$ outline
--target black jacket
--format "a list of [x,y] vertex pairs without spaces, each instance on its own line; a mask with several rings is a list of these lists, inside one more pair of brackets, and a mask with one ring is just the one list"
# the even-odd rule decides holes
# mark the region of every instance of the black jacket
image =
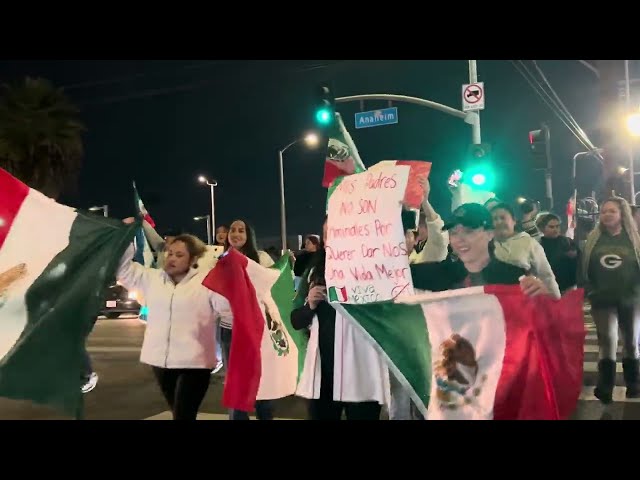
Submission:
[[[577,274],[579,262],[579,251],[576,243],[571,239],[564,236],[553,239],[542,237],[540,241],[556,279],[561,293],[577,284]],[[566,254],[571,251],[575,251],[577,253],[576,257],[570,257]]]
[[[318,317],[318,346],[320,354],[321,372],[321,384],[320,395],[322,399],[333,400],[334,357],[335,331],[335,325],[336,311],[327,301],[321,301],[315,311],[306,304],[299,306],[302,301],[301,297],[296,303],[291,314],[291,322],[294,329],[301,330],[309,328],[315,315]],[[297,295],[302,295],[306,298],[309,288],[307,276],[309,272],[307,271],[302,279]]]
[[[442,262],[415,264],[410,265],[414,288],[422,290],[427,290],[436,292],[462,288],[465,280],[469,274],[462,261],[448,259]],[[527,273],[524,269],[502,262],[493,257],[490,262],[481,272],[485,284],[494,284],[510,285],[519,284],[519,278]]]

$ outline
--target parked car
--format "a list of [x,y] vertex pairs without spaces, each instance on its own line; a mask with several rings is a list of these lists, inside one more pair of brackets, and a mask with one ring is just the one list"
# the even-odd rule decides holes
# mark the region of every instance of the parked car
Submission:
[[110,319],[116,319],[122,314],[128,314],[139,315],[141,307],[140,303],[138,301],[138,294],[134,291],[129,291],[117,282],[115,282],[108,287],[106,296],[105,297],[105,306],[100,313]]

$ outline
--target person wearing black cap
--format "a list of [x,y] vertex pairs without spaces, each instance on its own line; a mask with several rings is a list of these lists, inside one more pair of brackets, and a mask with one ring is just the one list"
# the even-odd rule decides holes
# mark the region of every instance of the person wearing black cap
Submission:
[[440,291],[491,284],[520,284],[524,293],[531,296],[549,293],[543,282],[534,276],[526,276],[525,269],[496,260],[490,251],[489,244],[493,237],[493,227],[491,215],[485,207],[479,204],[467,203],[456,208],[450,221],[445,224],[443,229],[448,231],[452,249],[458,260],[410,265],[414,286],[417,290]]

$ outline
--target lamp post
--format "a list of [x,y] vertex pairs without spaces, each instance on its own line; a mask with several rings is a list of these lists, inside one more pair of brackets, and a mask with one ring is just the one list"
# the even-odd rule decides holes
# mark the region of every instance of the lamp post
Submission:
[[212,245],[212,233],[211,216],[209,215],[204,215],[202,216],[198,216],[193,218],[195,222],[196,221],[206,220],[207,236],[208,245]]
[[214,187],[218,186],[218,182],[214,180],[210,182],[205,176],[201,175],[198,177],[198,181],[203,184],[205,184],[210,187],[211,204],[211,208],[210,225],[211,231],[215,231],[215,214],[214,191]]
[[280,205],[281,227],[281,231],[282,253],[284,254],[287,248],[286,235],[287,237],[286,228],[286,218],[285,195],[284,178],[283,155],[287,149],[302,141],[309,147],[313,147],[318,145],[319,139],[317,135],[312,132],[304,137],[296,140],[290,143],[278,151],[279,168],[280,188]]
[[104,205],[100,206],[94,206],[90,208],[89,207],[89,211],[95,212],[99,211],[103,211],[103,213],[104,217],[108,217],[108,205]]

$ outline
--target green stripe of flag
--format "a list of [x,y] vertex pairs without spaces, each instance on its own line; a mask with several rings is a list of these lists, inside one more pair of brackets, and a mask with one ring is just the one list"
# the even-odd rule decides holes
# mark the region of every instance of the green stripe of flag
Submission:
[[291,322],[291,313],[293,309],[293,304],[295,292],[291,262],[289,254],[285,254],[272,267],[280,272],[280,276],[272,287],[271,292],[272,297],[278,308],[280,316],[289,336],[293,341],[297,348],[298,354],[298,371],[297,382],[303,370],[306,353],[308,339],[306,334],[302,331],[295,330]]
[[342,313],[348,319],[360,326],[371,338],[388,361],[389,367],[398,380],[409,392],[412,398],[425,415],[428,404],[431,385],[431,350],[426,322],[423,311],[420,305],[396,304],[392,302],[381,302],[362,305],[340,304],[333,304],[337,311]]

